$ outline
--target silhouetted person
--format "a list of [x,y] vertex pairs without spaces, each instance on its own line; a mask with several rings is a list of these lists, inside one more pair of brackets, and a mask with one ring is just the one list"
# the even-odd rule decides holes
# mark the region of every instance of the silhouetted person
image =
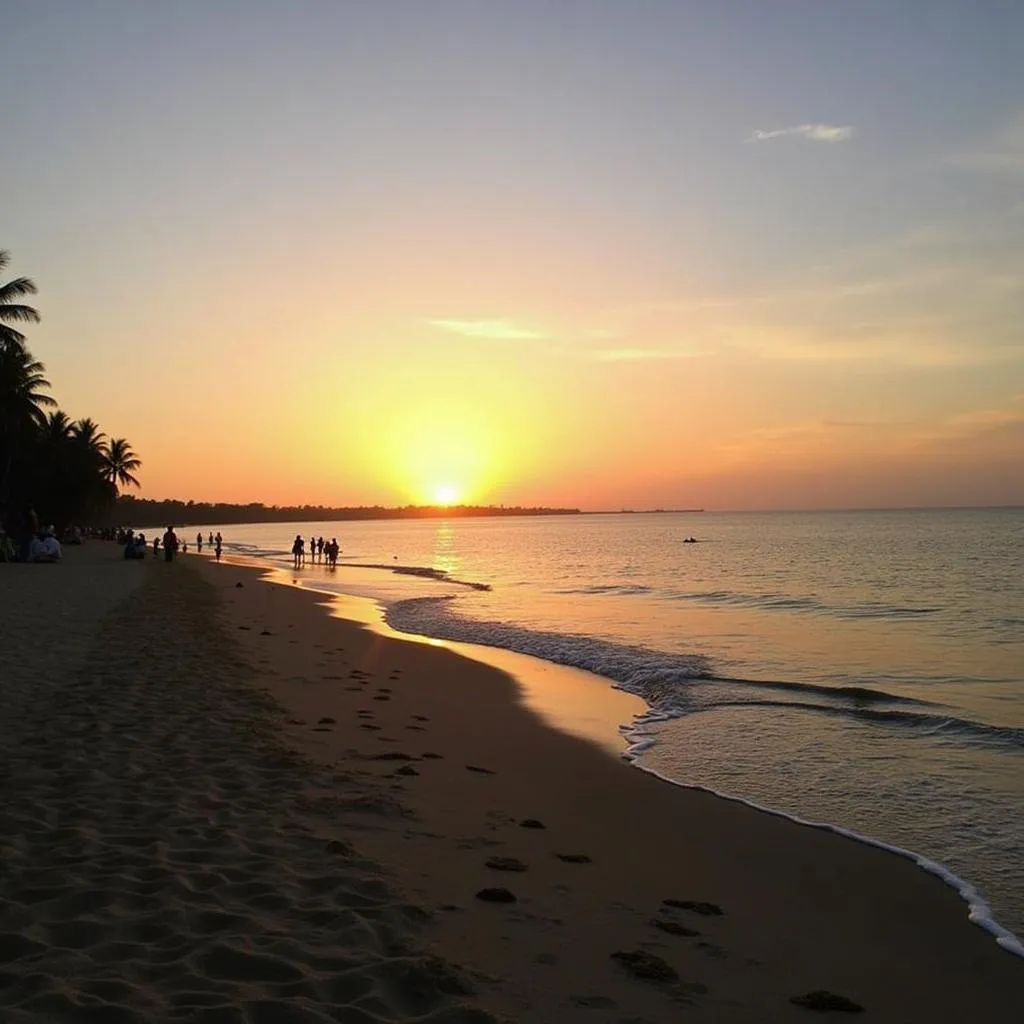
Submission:
[[203,546],[203,538],[201,532],[197,533],[196,541],[198,552],[201,553]]
[[153,557],[156,558],[159,556],[159,551],[160,541],[159,536],[153,538]]
[[211,548],[214,544],[214,536],[212,531],[210,531],[208,541]]
[[173,561],[175,555],[178,547],[178,540],[172,526],[168,526],[163,538],[163,543],[165,562],[169,563]]
[[214,546],[215,560],[219,562],[221,558],[222,546],[222,540],[220,534],[218,533],[215,539]]
[[322,536],[318,539],[317,546],[318,556],[321,563],[323,562],[323,555],[325,546],[325,542]]
[[293,556],[293,568],[298,569],[301,565],[304,548],[304,543],[301,535],[296,535],[291,549]]

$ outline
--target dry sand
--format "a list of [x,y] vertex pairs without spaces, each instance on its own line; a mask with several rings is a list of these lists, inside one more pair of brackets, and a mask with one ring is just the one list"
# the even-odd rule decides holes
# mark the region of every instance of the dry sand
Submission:
[[216,592],[198,574],[179,564],[122,562],[113,544],[72,549],[62,566],[0,566],[0,700],[4,724],[0,742],[0,1019],[6,1024],[25,1022],[360,1022],[421,1020],[449,1024],[490,1020],[487,1014],[458,1006],[470,984],[448,965],[424,954],[416,938],[425,914],[382,880],[380,870],[350,849],[344,819],[347,808],[373,806],[373,798],[344,775],[309,764],[280,741],[276,707],[252,685],[253,672],[218,624]]
[[[848,1017],[799,1007],[790,998],[823,989],[865,1007],[859,1018],[878,1022],[1013,1021],[1024,1019],[1024,964],[966,920],[966,907],[951,889],[894,855],[644,775],[591,744],[550,729],[525,707],[511,677],[440,646],[394,638],[332,616],[323,596],[259,581],[257,571],[190,558],[178,565],[122,563],[113,547],[96,545],[58,567],[0,567],[2,690],[20,693],[18,721],[5,720],[0,745],[5,802],[0,820],[0,1019],[90,1021],[504,1020],[526,1022],[802,1021]],[[70,618],[56,630],[69,641],[55,655],[53,615],[59,604]],[[515,901],[487,903],[476,896],[485,888],[506,888]]]

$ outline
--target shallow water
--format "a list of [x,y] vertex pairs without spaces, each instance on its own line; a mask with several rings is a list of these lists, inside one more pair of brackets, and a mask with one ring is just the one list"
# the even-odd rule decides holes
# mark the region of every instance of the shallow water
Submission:
[[[642,698],[652,710],[642,764],[680,782],[700,784],[803,817],[835,823],[938,860],[981,889],[1003,925],[1024,932],[1024,509],[931,511],[616,515],[544,518],[226,526],[227,548],[284,565],[294,533],[337,536],[344,552],[336,574],[316,565],[300,574],[318,587],[374,597],[384,604],[389,625],[406,632],[496,646],[595,672]],[[461,583],[362,569],[354,565],[434,568]]]

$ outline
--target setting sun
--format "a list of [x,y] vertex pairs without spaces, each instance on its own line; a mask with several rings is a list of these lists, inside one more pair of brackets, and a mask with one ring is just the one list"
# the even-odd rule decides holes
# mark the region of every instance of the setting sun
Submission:
[[433,495],[435,502],[439,505],[449,506],[456,504],[458,497],[458,492],[456,488],[449,484],[439,484],[434,489]]

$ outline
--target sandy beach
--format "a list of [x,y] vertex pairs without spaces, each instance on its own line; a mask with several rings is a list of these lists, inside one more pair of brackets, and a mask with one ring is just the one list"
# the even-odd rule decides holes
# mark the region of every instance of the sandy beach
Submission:
[[114,545],[93,544],[71,552],[62,566],[3,566],[0,589],[5,614],[0,761],[5,796],[0,825],[0,1016],[9,1021],[506,1021],[535,1022],[799,1021],[853,1017],[879,1022],[1008,1021],[1024,1018],[1024,963],[967,920],[967,908],[954,891],[898,856],[643,774],[594,744],[552,729],[526,707],[513,678],[439,645],[397,638],[333,615],[329,597],[261,581],[259,570],[187,557],[174,565],[123,563]]

